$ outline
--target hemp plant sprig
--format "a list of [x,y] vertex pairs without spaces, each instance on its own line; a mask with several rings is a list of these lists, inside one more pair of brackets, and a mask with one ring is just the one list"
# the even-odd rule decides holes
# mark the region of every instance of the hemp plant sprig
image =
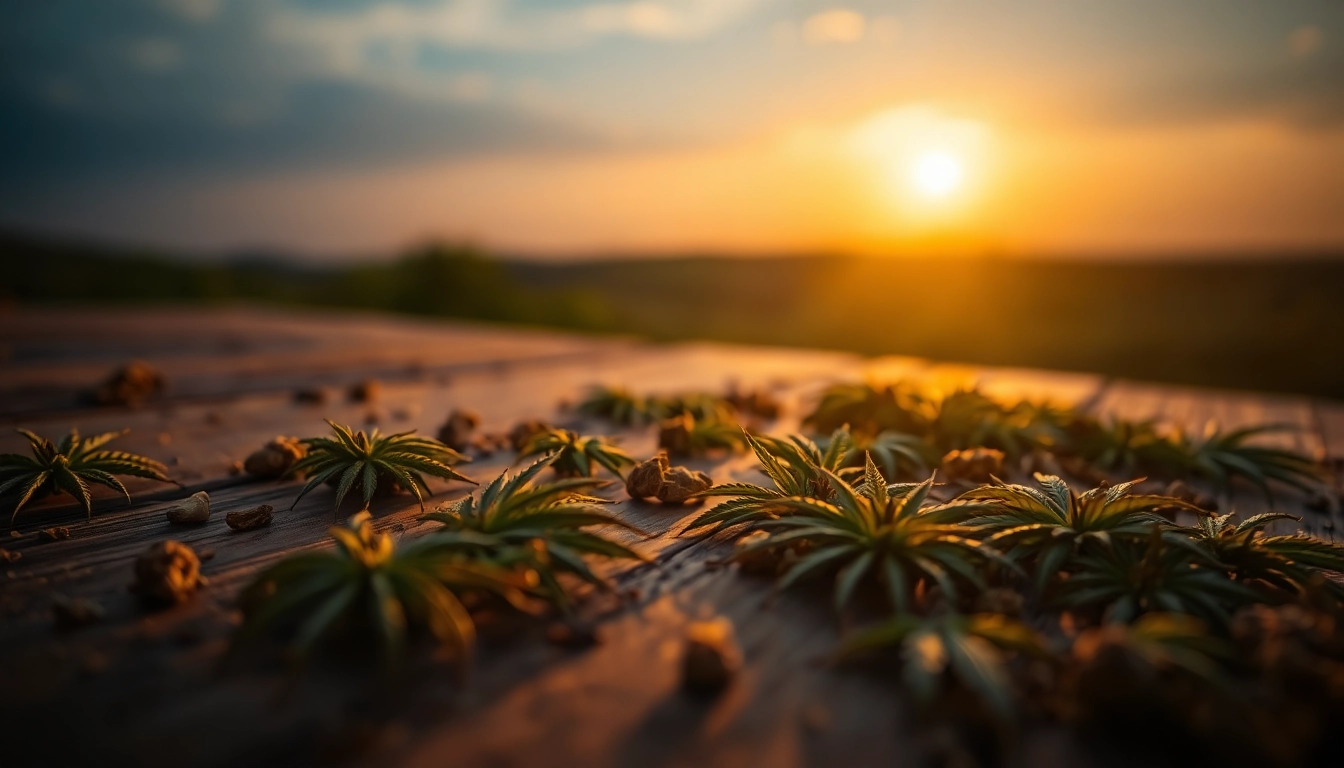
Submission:
[[337,510],[350,490],[359,489],[365,508],[379,489],[403,489],[412,492],[423,508],[425,496],[433,495],[425,481],[425,475],[471,483],[475,482],[451,466],[467,460],[465,456],[436,440],[417,436],[412,432],[383,435],[376,429],[366,433],[329,421],[333,436],[305,439],[308,454],[291,466],[287,475],[308,474],[309,480],[294,501],[295,505],[311,490],[324,483],[334,484],[337,488],[334,506]]
[[441,523],[442,527],[426,537],[426,545],[463,553],[474,558],[514,566],[522,564],[539,575],[541,596],[564,608],[571,604],[571,596],[557,576],[568,573],[604,590],[610,586],[583,560],[585,555],[616,559],[645,560],[644,556],[616,539],[590,529],[595,526],[610,526],[640,534],[640,530],[602,508],[610,501],[586,493],[608,482],[588,477],[566,478],[540,483],[537,476],[559,458],[556,453],[538,460],[513,477],[506,470],[482,490],[425,515],[424,519]]
[[31,456],[16,454],[0,454],[0,496],[13,494],[17,496],[11,519],[34,497],[63,492],[75,497],[90,518],[92,512],[91,483],[101,484],[119,492],[131,503],[130,493],[116,475],[139,477],[177,484],[166,475],[166,467],[157,461],[133,453],[103,449],[105,445],[130,431],[109,432],[85,438],[74,429],[58,443],[25,429],[18,429],[30,444]]

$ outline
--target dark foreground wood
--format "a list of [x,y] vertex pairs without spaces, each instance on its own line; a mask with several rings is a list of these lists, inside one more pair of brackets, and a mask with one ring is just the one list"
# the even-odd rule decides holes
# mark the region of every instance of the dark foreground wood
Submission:
[[[475,765],[921,765],[938,736],[916,727],[892,677],[869,670],[838,669],[820,664],[843,630],[824,601],[803,593],[771,598],[770,584],[715,565],[728,543],[678,535],[697,510],[631,502],[614,490],[617,511],[651,534],[635,543],[654,563],[608,569],[618,594],[591,596],[579,618],[596,624],[603,642],[589,649],[565,649],[544,641],[545,620],[487,619],[478,653],[465,677],[420,653],[390,677],[317,665],[296,679],[278,665],[222,663],[237,618],[233,598],[256,570],[290,551],[325,544],[332,516],[330,491],[317,490],[289,511],[298,485],[231,476],[229,466],[277,434],[314,435],[325,431],[322,417],[357,425],[375,417],[383,430],[433,433],[454,406],[478,411],[485,431],[504,431],[521,418],[572,419],[556,407],[595,383],[622,384],[642,391],[719,390],[731,383],[771,387],[788,406],[773,431],[793,430],[808,399],[824,384],[837,380],[918,378],[948,385],[977,384],[992,393],[1082,403],[1095,412],[1162,419],[1196,429],[1211,419],[1223,424],[1288,423],[1300,429],[1282,439],[1307,452],[1344,459],[1344,408],[1301,398],[1163,387],[1078,375],[940,365],[923,360],[698,344],[667,346],[460,324],[432,324],[365,316],[236,309],[11,313],[0,324],[0,452],[22,451],[25,443],[8,428],[22,426],[53,437],[75,426],[85,434],[130,427],[120,446],[166,461],[185,490],[136,481],[134,505],[101,494],[91,522],[63,496],[30,506],[1,546],[21,556],[0,577],[0,765],[281,765],[336,764]],[[127,591],[133,559],[151,542],[175,538],[213,555],[203,566],[211,582],[190,604],[150,613]],[[746,671],[724,695],[704,699],[679,692],[678,662],[684,625],[714,614],[732,619],[745,655]],[[130,358],[144,359],[168,374],[171,391],[141,409],[99,408],[82,403],[81,392]],[[1020,752],[1029,765],[1076,764],[1087,751],[1056,732],[1028,734]],[[95,599],[109,611],[103,623],[58,633],[51,614],[52,593]],[[170,526],[162,512],[167,503],[202,488],[211,492],[213,517],[200,527]],[[420,508],[406,496],[374,503],[377,527],[416,535]],[[1332,538],[1339,511],[1309,511],[1301,497],[1284,490],[1276,508],[1302,515],[1304,529]],[[225,513],[263,503],[278,510],[271,527],[239,534],[224,524]],[[719,480],[756,477],[753,459],[692,462]],[[382,396],[372,405],[347,402],[344,388],[366,377],[382,381]],[[648,429],[621,432],[625,447],[643,459],[654,451],[654,434]],[[1267,505],[1251,490],[1221,498],[1222,507],[1253,515]],[[468,464],[469,475],[488,480],[514,459],[504,453]],[[331,400],[321,407],[293,402],[296,387],[329,387]],[[70,527],[72,539],[45,543],[36,531],[56,524]],[[459,498],[469,486],[438,483],[434,503]]]

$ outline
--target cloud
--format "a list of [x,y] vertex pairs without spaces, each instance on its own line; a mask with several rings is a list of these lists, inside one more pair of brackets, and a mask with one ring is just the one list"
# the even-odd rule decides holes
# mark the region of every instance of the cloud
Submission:
[[832,9],[811,16],[804,21],[802,27],[803,39],[810,45],[845,44],[859,41],[865,36],[866,18],[858,12],[846,9]]
[[1288,50],[1295,57],[1301,59],[1309,58],[1317,53],[1323,45],[1325,40],[1324,33],[1319,27],[1308,25],[1296,28],[1288,37]]
[[374,44],[432,43],[456,48],[510,51],[558,50],[586,45],[603,38],[620,36],[669,41],[705,38],[741,20],[766,0],[638,0],[634,2],[589,3],[571,7],[516,7],[512,4],[485,0],[446,0],[412,5],[386,3],[350,10],[283,8],[273,11],[265,24],[269,33],[278,40],[313,47],[338,67],[359,59],[361,51]]
[[[25,147],[25,152],[0,155],[0,191],[12,198],[30,184],[60,184],[81,179],[208,173],[224,175],[299,170],[373,167],[436,158],[518,151],[540,153],[601,147],[609,143],[605,137],[583,127],[533,115],[504,105],[415,99],[385,90],[337,80],[294,85],[279,104],[222,103],[214,113],[164,111],[134,119],[110,117],[91,121],[85,112],[40,107],[0,92],[0,114],[21,115],[23,119],[0,121],[0,144]],[[451,81],[465,98],[476,98],[491,87],[488,78],[467,73]]]

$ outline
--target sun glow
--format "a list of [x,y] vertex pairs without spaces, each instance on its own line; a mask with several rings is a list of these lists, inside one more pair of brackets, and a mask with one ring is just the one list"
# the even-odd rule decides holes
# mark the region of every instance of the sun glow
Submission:
[[958,158],[946,152],[938,151],[927,151],[918,155],[911,169],[911,181],[920,192],[930,197],[941,198],[955,191],[961,185],[963,177],[963,167]]
[[851,146],[871,175],[877,198],[886,202],[886,217],[892,227],[909,230],[946,226],[958,221],[965,223],[977,200],[983,196],[989,147],[989,128],[982,123],[948,116],[928,105],[908,105],[877,113],[857,125],[851,133]]

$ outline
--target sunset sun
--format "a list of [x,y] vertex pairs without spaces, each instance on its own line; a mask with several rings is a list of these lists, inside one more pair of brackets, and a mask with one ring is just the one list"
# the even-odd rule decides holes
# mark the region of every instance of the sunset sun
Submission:
[[961,161],[953,155],[940,151],[926,151],[916,156],[910,170],[911,181],[919,193],[927,197],[942,198],[957,190],[961,185],[963,177],[963,169]]

